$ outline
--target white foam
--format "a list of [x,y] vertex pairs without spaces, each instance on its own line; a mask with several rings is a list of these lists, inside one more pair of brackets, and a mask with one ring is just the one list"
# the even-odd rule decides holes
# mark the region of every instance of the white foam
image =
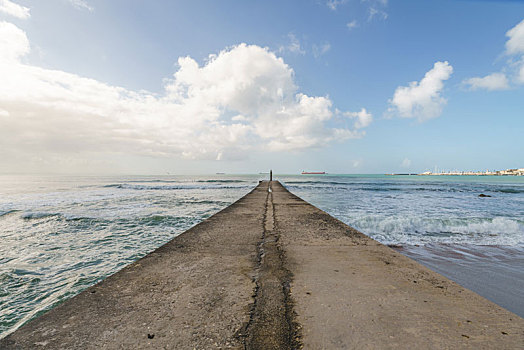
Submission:
[[485,218],[470,218],[430,219],[417,217],[370,215],[357,218],[348,218],[344,221],[383,243],[390,244],[416,244],[439,243],[464,243],[480,245],[507,245],[514,246],[524,244],[524,223],[511,218],[497,217],[493,219]]

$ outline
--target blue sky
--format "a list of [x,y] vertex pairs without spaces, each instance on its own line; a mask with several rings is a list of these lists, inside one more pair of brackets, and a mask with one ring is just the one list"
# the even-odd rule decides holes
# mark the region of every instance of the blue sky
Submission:
[[524,1],[470,1],[390,0],[213,1],[53,0],[45,1],[0,0],[0,133],[1,172],[130,173],[172,173],[257,172],[271,168],[280,173],[295,173],[305,170],[323,170],[333,173],[421,172],[432,168],[472,170],[524,167]]

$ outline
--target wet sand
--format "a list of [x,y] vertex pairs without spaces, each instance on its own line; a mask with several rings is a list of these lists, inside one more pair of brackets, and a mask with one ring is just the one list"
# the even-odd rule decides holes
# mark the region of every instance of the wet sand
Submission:
[[353,229],[290,193],[277,182],[271,182],[272,192],[268,191],[268,183],[264,182],[241,200],[179,236],[154,252],[29,323],[0,341],[1,349],[111,349],[130,348],[202,349],[221,348],[254,349],[415,348],[440,349],[444,348],[511,349],[524,347],[524,319],[514,314]]
[[524,318],[524,247],[494,246],[478,246],[438,244],[440,245],[412,246],[406,246],[394,249],[454,281]]

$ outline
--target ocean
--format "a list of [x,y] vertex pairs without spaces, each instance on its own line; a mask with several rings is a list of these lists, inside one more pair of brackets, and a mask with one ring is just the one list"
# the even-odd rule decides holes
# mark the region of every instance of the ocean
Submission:
[[[0,181],[0,339],[26,322],[146,254],[245,195],[266,175],[144,176],[3,176]],[[466,176],[300,175],[277,175],[273,177],[280,181],[292,192],[351,226],[450,278],[519,315],[524,316],[524,177]],[[480,193],[492,197],[479,197]]]

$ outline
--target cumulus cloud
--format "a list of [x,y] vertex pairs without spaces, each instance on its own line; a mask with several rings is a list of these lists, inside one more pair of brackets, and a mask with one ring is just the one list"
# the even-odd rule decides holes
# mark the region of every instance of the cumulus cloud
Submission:
[[344,115],[345,116],[349,118],[355,118],[356,120],[354,126],[355,129],[359,129],[364,128],[370,125],[373,119],[372,114],[368,112],[365,108],[363,108],[358,112],[345,112]]
[[503,70],[508,73],[496,72],[483,77],[475,77],[463,80],[463,83],[470,86],[471,90],[483,89],[490,90],[502,90],[511,88],[509,82],[510,78],[515,83],[520,84],[524,83],[524,20],[523,20],[505,33],[508,39],[505,45],[506,47],[505,53],[508,57],[507,63]]
[[433,69],[427,72],[420,82],[412,82],[407,86],[401,86],[397,88],[392,99],[389,99],[390,107],[387,111],[391,114],[397,114],[401,117],[406,118],[416,118],[420,121],[424,121],[433,118],[437,117],[441,114],[443,106],[447,103],[446,99],[441,96],[441,92],[444,86],[444,81],[448,80],[453,72],[453,68],[447,61],[443,62],[435,62]]
[[0,0],[0,12],[2,12],[15,17],[22,19],[26,19],[30,17],[30,9],[26,7],[16,4],[9,0]]
[[29,42],[24,32],[14,25],[10,23],[6,22],[0,22],[0,60],[7,62],[17,62],[19,58],[23,56],[29,52],[30,48]]
[[509,39],[506,43],[506,49],[507,53],[511,55],[520,54],[524,54],[524,19],[521,22],[507,32],[506,35]]
[[509,88],[509,81],[504,73],[493,73],[483,77],[475,77],[464,80],[464,84],[469,85],[471,90],[484,89],[492,91],[495,90],[503,90]]
[[524,84],[524,57],[518,64],[519,67],[518,70],[516,77],[516,81],[519,83]]
[[358,116],[358,128],[354,129],[335,126],[332,102],[328,97],[309,96],[298,91],[294,81],[294,71],[280,58],[266,48],[243,44],[231,47],[209,57],[205,64],[201,65],[190,56],[178,58],[178,71],[170,78],[165,80],[165,91],[159,95],[143,91],[137,92],[57,70],[50,70],[22,63],[21,59],[29,50],[29,42],[24,32],[12,24],[0,21],[0,75],[2,79],[0,86],[0,153],[25,152],[32,155],[84,153],[97,154],[103,153],[185,157],[191,159],[241,159],[253,150],[290,151],[324,146],[329,143],[363,136],[363,132],[357,129],[368,123],[366,115]]
[[524,84],[524,19],[521,22],[507,32],[506,35],[509,39],[506,43],[506,53],[513,56],[511,64],[512,67],[515,71],[515,80],[517,83]]

